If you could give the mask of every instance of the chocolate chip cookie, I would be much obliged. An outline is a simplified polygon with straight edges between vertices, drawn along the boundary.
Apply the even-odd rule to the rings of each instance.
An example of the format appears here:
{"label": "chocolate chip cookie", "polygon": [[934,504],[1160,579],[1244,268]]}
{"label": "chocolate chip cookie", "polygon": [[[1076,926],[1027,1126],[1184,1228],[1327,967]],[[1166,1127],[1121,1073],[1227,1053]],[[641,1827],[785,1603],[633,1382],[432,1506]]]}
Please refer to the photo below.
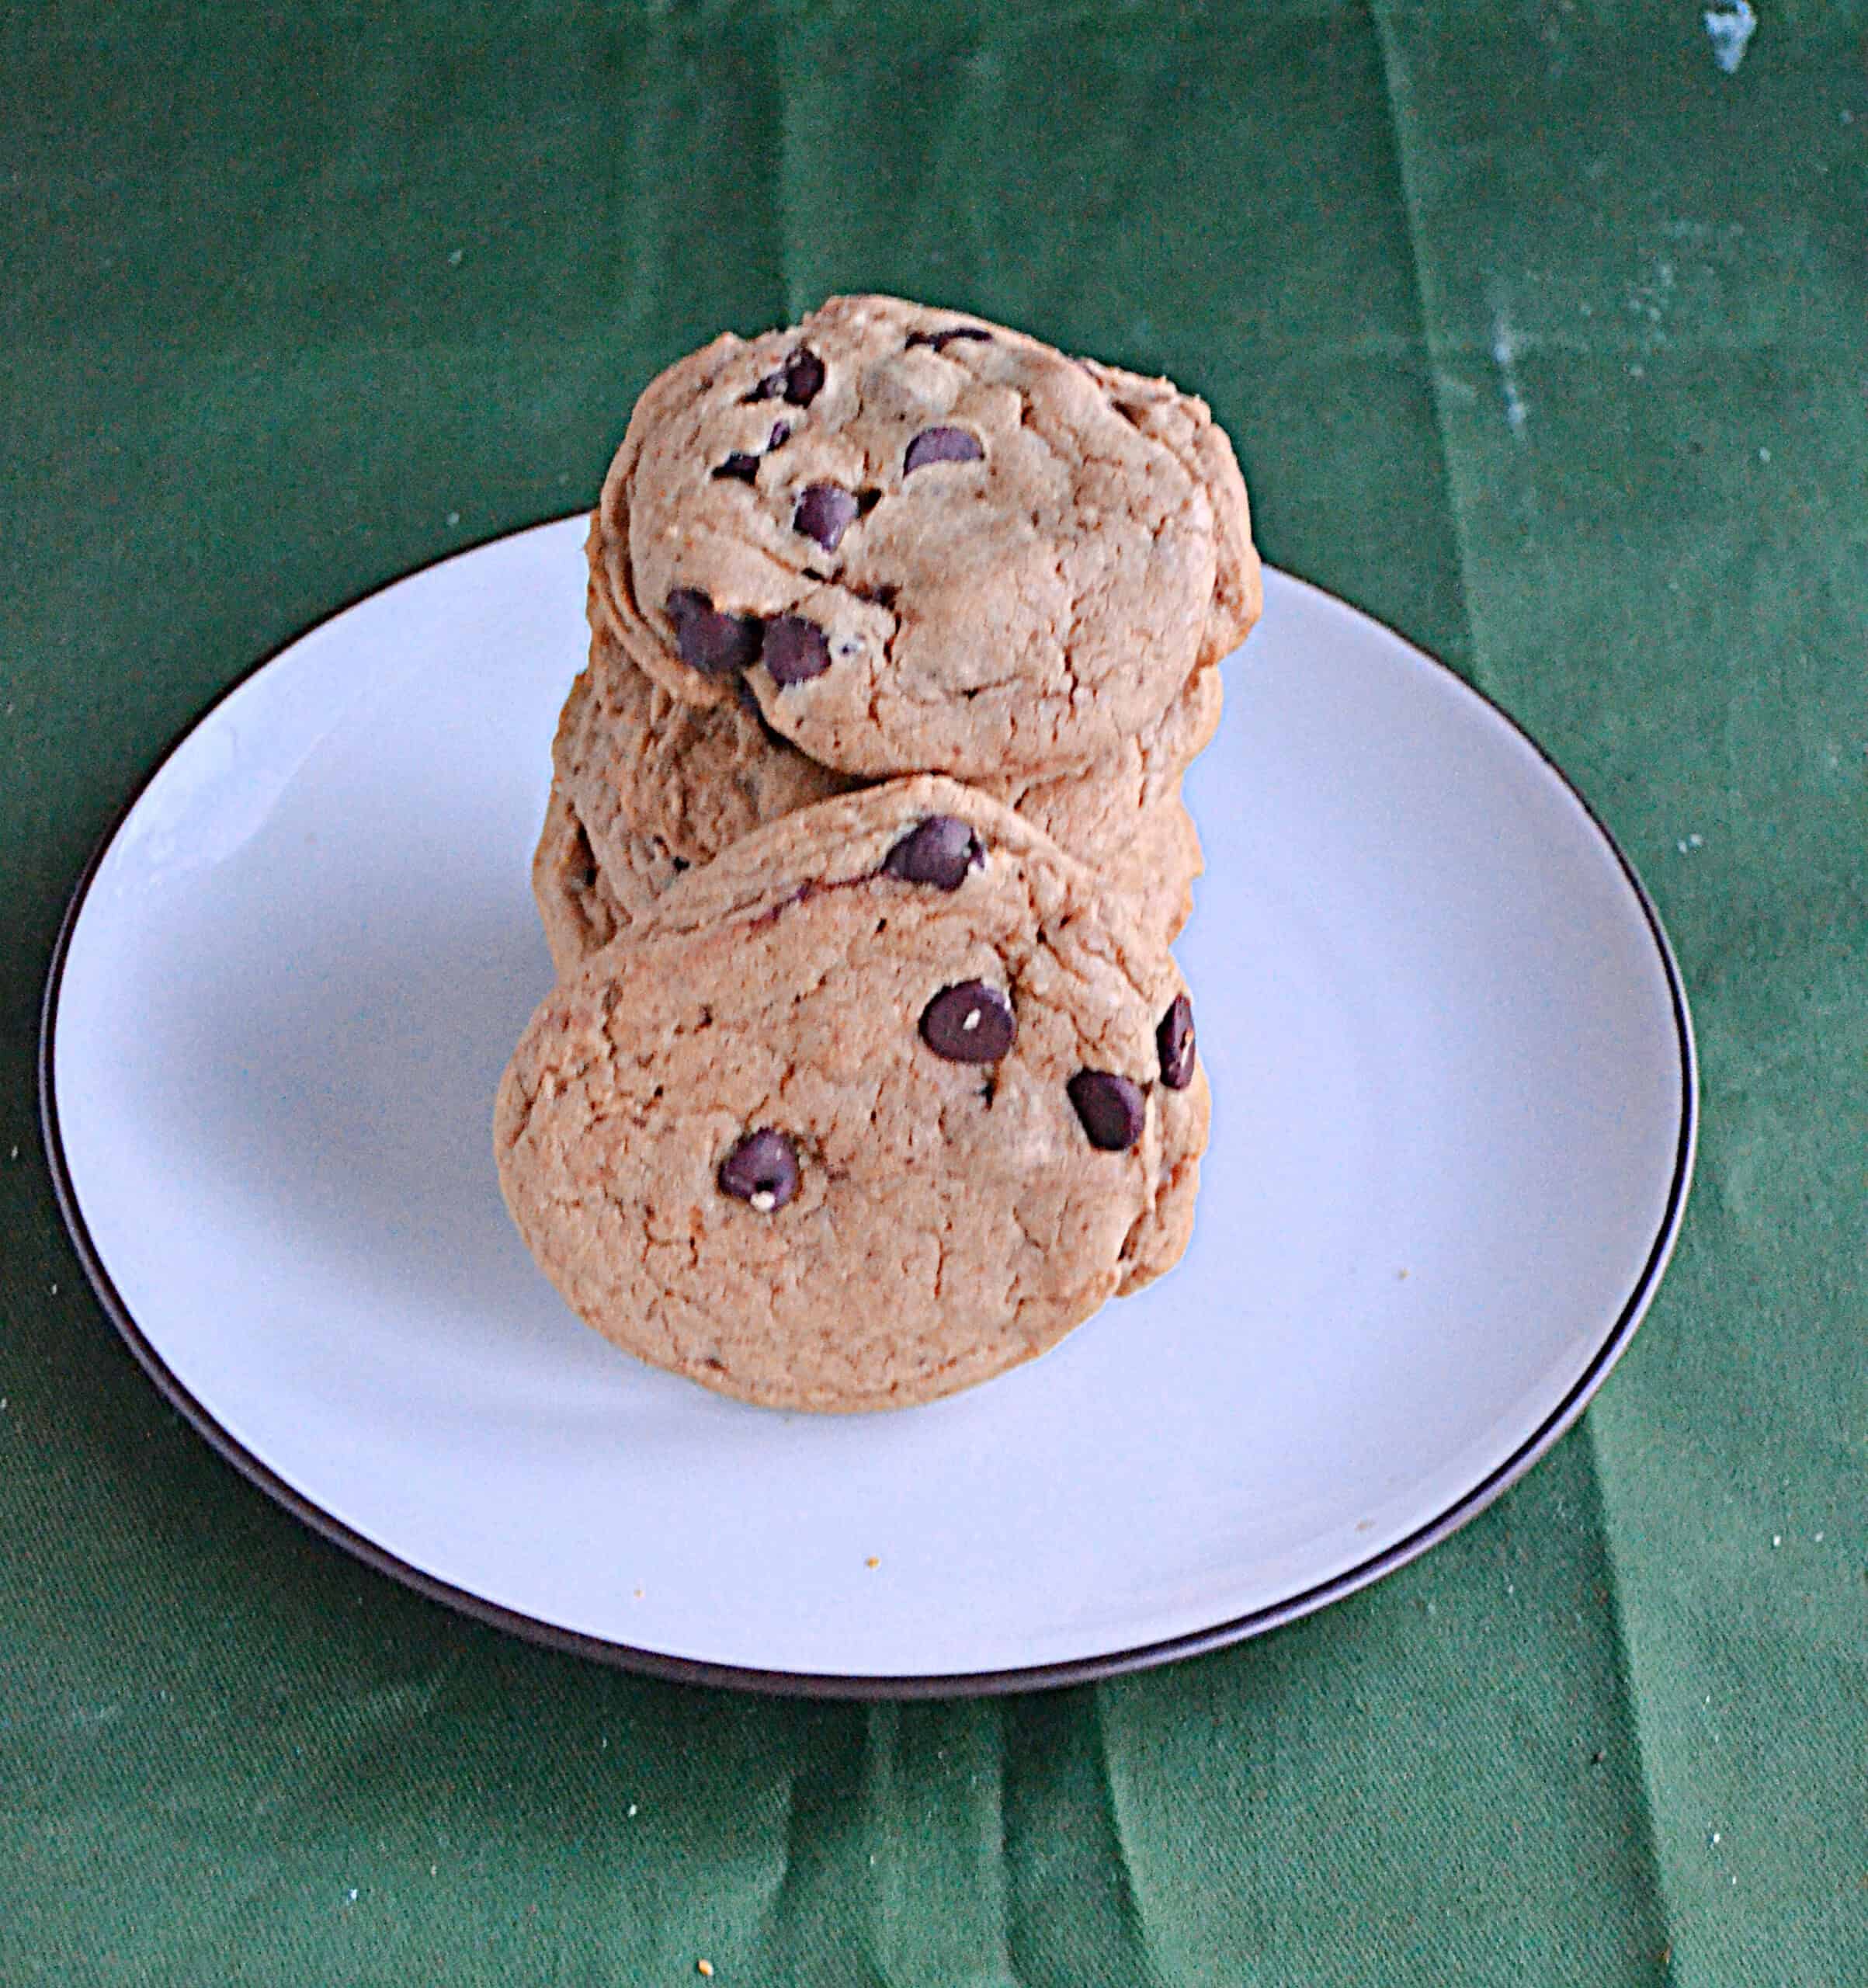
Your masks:
{"label": "chocolate chip cookie", "polygon": [[499,1091],[495,1142],[506,1201],[532,1252],[576,1312],[627,1350],[727,1393],[773,1406],[835,1411],[906,1406],[959,1390],[1043,1350],[1111,1296],[1168,1268],[1186,1246],[1209,1110],[1185,989],[1169,957],[1133,926],[1104,884],[1013,812],[956,782],[922,777],[822,801],[759,829],[669,886],[653,909],[545,1000],[524,1034]]}
{"label": "chocolate chip cookie", "polygon": [[[554,746],[554,804],[575,817],[589,843],[583,855],[565,842],[563,825],[549,824],[533,876],[547,930],[593,948],[614,934],[590,912],[585,870],[626,877],[623,924],[640,902],[634,886],[708,860],[750,829],[857,784],[821,766],[770,729],[744,701],[700,709],[675,700],[635,667],[606,625],[593,629],[589,665],[568,696]],[[1137,916],[1167,941],[1177,936],[1191,910],[1191,887],[1202,866],[1197,834],[1179,798],[1180,773],[1210,740],[1218,720],[1222,686],[1217,669],[1200,669],[1155,725],[1081,773],[1037,777],[982,777],[974,784],[1016,808],[1064,847],[1130,895]],[[547,857],[546,843],[570,851],[564,862]]]}
{"label": "chocolate chip cookie", "polygon": [[1237,467],[1204,409],[1161,383],[1099,371],[1005,327],[886,297],[835,297],[792,331],[717,341],[663,374],[643,395],[606,481],[591,537],[594,611],[631,661],[683,703],[721,706],[748,686],[770,725],[822,765],[872,777],[934,767],[965,777],[1040,775],[1089,766],[1156,724],[1199,666],[1210,666],[1255,613],[1257,571]]}

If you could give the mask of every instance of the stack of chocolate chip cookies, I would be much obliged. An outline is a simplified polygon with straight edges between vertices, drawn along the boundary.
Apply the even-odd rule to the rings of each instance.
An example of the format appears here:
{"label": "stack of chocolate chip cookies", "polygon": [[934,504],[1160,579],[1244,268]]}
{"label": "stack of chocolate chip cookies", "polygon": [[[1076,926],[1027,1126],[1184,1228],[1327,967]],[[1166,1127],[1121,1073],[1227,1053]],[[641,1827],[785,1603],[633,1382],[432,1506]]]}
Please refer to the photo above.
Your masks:
{"label": "stack of chocolate chip cookies", "polygon": [[533,885],[559,980],[527,1027],[499,1092],[495,1138],[506,1201],[537,1260],[580,1316],[630,1353],[748,1401],[825,1411],[907,1406],[965,1388],[1044,1350],[1102,1303],[1170,1268],[1186,1245],[1208,1112],[1187,992],[1167,947],[1186,920],[1201,856],[1180,779],[1218,724],[1221,661],[1252,626],[1261,596],[1243,484],[1224,433],[1172,384],[1068,357],[1016,332],[884,297],[835,298],[792,331],[717,340],[665,372],[642,396],[604,486],[589,540],[590,655],[564,707]]}

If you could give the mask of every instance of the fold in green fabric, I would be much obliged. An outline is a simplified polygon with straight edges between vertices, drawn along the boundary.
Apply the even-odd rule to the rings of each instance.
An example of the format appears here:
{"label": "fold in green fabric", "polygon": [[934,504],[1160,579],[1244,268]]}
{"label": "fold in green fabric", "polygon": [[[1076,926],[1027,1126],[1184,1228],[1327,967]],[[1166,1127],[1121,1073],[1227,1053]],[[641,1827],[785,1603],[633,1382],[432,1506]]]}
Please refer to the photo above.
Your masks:
{"label": "fold in green fabric", "polygon": [[[861,1984],[1799,1984],[1868,1980],[1868,335],[1861,262],[1868,96],[1862,9],[1769,7],[1729,70],[1697,7],[904,4],[422,6],[266,12],[47,2],[0,26],[5,586],[0,592],[0,800],[13,909],[0,963],[0,1977],[12,1983],[654,1983]],[[1266,556],[1365,606],[1482,683],[1563,761],[1644,871],[1679,944],[1700,1030],[1707,1111],[1696,1201],[1661,1301],[1585,1423],[1496,1508],[1422,1563],[1267,1641],[1114,1684],[1001,1702],[848,1708],[769,1702],[644,1684],[461,1623],[326,1548],[224,1468],[159,1404],[90,1298],[57,1222],[31,1115],[36,1003],[64,898],[89,846],[170,736],[256,657],[348,599],[455,547],[589,502],[637,391],[666,362],[724,326],[752,332],[849,287],[885,287],[972,308],[1201,391],[1238,440]]]}

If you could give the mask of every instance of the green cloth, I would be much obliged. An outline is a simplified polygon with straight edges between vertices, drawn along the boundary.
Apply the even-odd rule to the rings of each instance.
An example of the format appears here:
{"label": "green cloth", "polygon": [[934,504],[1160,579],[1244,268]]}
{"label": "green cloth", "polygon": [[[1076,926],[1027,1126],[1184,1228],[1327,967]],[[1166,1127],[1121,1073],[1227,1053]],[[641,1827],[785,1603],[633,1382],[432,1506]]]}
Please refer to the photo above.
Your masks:
{"label": "green cloth", "polygon": [[[1868,1981],[1868,9],[1770,0],[1738,70],[1722,72],[1695,0],[1419,6],[946,0],[237,9],[35,0],[2,26],[0,795],[9,912],[0,964],[0,1979],[10,1984],[676,1983],[707,1957],[719,1986],[1255,1984],[1843,1984]],[[1607,818],[1661,902],[1694,996],[1706,1083],[1700,1180],[1675,1266],[1647,1325],[1584,1425],[1478,1523],[1397,1577],[1267,1641],[1107,1686],[995,1702],[864,1708],[770,1702],[645,1683],[460,1621],[321,1545],[220,1462],[154,1395],[90,1297],[55,1215],[32,1101],[37,999],[63,901],[88,849],[170,737],[255,659],[349,598],[458,546],[587,503],[641,385],[722,325],[750,332],[849,287],[886,287],[973,308],[1202,391],[1239,441],[1268,557],[1373,610],[1481,683],[1545,742]]]}

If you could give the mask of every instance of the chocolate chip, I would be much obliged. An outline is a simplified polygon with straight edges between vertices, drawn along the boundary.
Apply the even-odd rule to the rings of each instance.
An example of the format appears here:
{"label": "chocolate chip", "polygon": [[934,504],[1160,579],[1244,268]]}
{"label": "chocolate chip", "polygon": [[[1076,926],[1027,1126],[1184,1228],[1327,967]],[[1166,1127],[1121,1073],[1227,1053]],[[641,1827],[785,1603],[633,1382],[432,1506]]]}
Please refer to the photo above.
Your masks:
{"label": "chocolate chip", "polygon": [[794,513],[793,529],[814,540],[826,551],[835,551],[843,534],[858,515],[857,500],[851,492],[833,482],[810,485],[801,492]]}
{"label": "chocolate chip", "polygon": [[1145,1096],[1139,1086],[1120,1075],[1085,1069],[1069,1080],[1067,1088],[1070,1100],[1092,1146],[1106,1151],[1124,1151],[1133,1146],[1141,1134],[1145,1120]]}
{"label": "chocolate chip", "polygon": [[904,462],[904,475],[927,464],[946,462],[963,462],[982,459],[984,450],[977,439],[967,430],[951,426],[936,426],[921,432],[908,444]]}
{"label": "chocolate chip", "polygon": [[782,687],[803,682],[821,675],[829,668],[831,659],[827,641],[822,629],[801,617],[787,615],[774,620],[766,627],[761,659],[774,681]]}
{"label": "chocolate chip", "polygon": [[807,348],[802,348],[787,360],[785,372],[784,398],[790,404],[802,406],[809,405],[823,386],[827,371],[821,359]]}
{"label": "chocolate chip", "polygon": [[665,609],[674,627],[678,651],[684,663],[707,676],[733,675],[751,666],[759,656],[763,626],[758,617],[717,612],[708,594],[693,588],[679,588],[669,593]]}
{"label": "chocolate chip", "polygon": [[[755,482],[759,457],[756,454],[742,451],[733,451],[711,472],[714,478],[734,478],[750,485]],[[776,450],[788,440],[791,432],[790,424],[782,419],[773,425],[762,453]]]}
{"label": "chocolate chip", "polygon": [[943,351],[947,345],[956,341],[990,342],[993,334],[982,328],[970,326],[958,326],[932,333],[918,332],[911,334],[907,341],[907,347],[929,346],[938,353]]}
{"label": "chocolate chip", "polygon": [[971,871],[984,864],[984,849],[967,823],[953,816],[936,815],[926,818],[892,846],[882,866],[889,874],[911,883],[928,884],[948,892],[957,888]]}
{"label": "chocolate chip", "polygon": [[823,360],[807,348],[803,346],[788,357],[780,369],[762,378],[745,397],[752,401],[782,398],[790,405],[807,406],[822,388],[826,374]]}
{"label": "chocolate chip", "polygon": [[1009,1052],[1016,1036],[1016,1021],[1010,1002],[1002,991],[977,979],[948,987],[932,999],[920,1017],[919,1032],[927,1045],[945,1059],[965,1063],[995,1062]]}
{"label": "chocolate chip", "polygon": [[1196,1040],[1191,1003],[1186,993],[1177,995],[1160,1020],[1156,1033],[1161,1080],[1169,1089],[1184,1090],[1192,1080],[1196,1062]]}
{"label": "chocolate chip", "polygon": [[800,1175],[795,1148],[786,1135],[771,1128],[762,1128],[743,1138],[720,1163],[717,1175],[718,1187],[727,1195],[748,1203],[762,1213],[783,1208],[796,1195]]}

